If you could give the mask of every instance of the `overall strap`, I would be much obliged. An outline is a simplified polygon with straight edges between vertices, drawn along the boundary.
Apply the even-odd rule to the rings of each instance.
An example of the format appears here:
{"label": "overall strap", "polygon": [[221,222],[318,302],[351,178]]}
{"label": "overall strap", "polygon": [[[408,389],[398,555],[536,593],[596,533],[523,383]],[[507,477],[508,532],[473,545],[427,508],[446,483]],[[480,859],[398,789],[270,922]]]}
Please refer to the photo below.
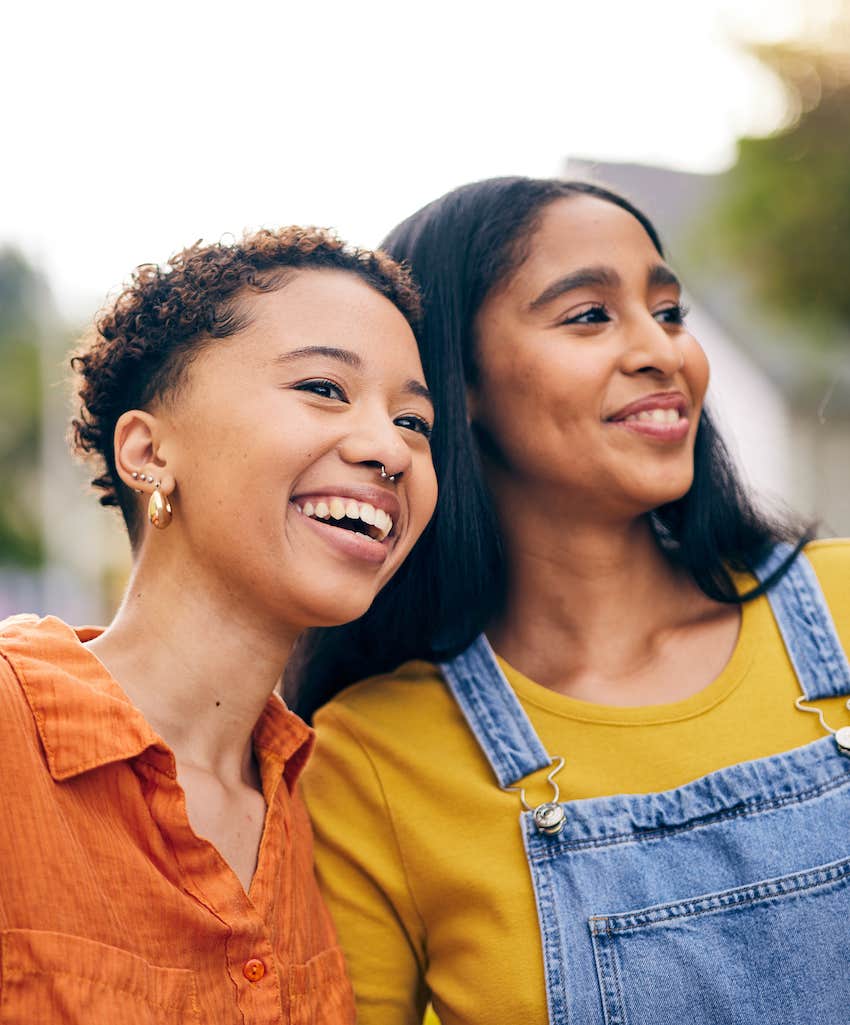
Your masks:
{"label": "overall strap", "polygon": [[464,652],[439,666],[449,687],[481,748],[488,760],[501,787],[511,786],[531,773],[550,765],[552,760],[545,750],[524,710],[504,675],[485,636],[481,634]]}
{"label": "overall strap", "polygon": [[[804,696],[811,700],[850,694],[850,665],[837,634],[834,623],[815,573],[807,557],[801,551],[778,582],[766,593]],[[777,545],[754,571],[761,582],[777,570],[793,551],[792,545],[782,543]]]}

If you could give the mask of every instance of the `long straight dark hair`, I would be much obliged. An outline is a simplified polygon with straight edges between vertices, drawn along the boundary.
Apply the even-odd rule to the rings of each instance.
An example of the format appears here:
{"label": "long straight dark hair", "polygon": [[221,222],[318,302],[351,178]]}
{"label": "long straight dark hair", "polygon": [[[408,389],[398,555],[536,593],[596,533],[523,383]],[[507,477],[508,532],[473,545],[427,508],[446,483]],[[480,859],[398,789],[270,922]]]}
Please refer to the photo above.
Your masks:
{"label": "long straight dark hair", "polygon": [[[638,220],[663,258],[662,244],[650,220],[626,199],[604,188],[585,182],[510,177],[486,180],[457,188],[421,209],[392,230],[381,247],[409,265],[422,291],[424,312],[420,343],[423,367],[438,410],[431,444],[440,490],[436,515],[406,562],[360,620],[344,626],[311,631],[301,643],[286,690],[299,713],[309,720],[319,707],[353,681],[391,670],[408,659],[440,660],[462,651],[498,614],[505,600],[506,576],[497,515],[487,489],[466,409],[466,384],[477,379],[474,320],[486,296],[522,264],[545,206],[558,199],[587,195],[617,205]],[[667,558],[685,568],[704,593],[719,602],[737,602],[755,597],[780,577],[794,555],[766,583],[739,597],[729,572],[749,569],[778,540],[792,541],[797,552],[809,535],[800,525],[769,517],[753,506],[708,412],[703,409],[695,441],[693,485],[684,497],[650,513],[654,533]]]}

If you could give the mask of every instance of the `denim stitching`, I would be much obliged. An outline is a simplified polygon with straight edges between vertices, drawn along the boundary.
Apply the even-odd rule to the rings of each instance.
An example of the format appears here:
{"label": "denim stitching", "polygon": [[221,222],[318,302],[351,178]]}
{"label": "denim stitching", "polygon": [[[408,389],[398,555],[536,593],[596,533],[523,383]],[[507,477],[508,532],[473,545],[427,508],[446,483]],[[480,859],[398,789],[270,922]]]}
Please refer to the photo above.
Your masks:
{"label": "denim stitching", "polygon": [[605,1025],[622,1025],[621,1011],[623,1002],[621,985],[617,963],[612,948],[610,931],[606,929],[592,930],[593,939],[599,941],[592,943],[597,972],[597,981],[601,999]]}
{"label": "denim stitching", "polygon": [[[464,653],[439,666],[495,774],[500,786],[505,787],[550,764],[550,759],[519,701],[507,682],[483,633]],[[489,687],[476,686],[476,680],[488,682]]]}
{"label": "denim stitching", "polygon": [[[611,936],[676,922],[765,903],[777,898],[792,897],[815,890],[850,881],[850,859],[829,867],[796,873],[771,881],[709,894],[700,899],[664,904],[640,913],[606,916],[601,920],[605,922],[605,932]],[[795,885],[794,880],[802,880],[807,878],[812,880],[804,885]],[[735,898],[738,893],[752,895]],[[710,906],[700,908],[702,902]]]}
{"label": "denim stitching", "polygon": [[[850,776],[843,775],[834,778],[815,788],[784,798],[763,802],[745,804],[727,811],[709,815],[677,826],[659,827],[643,831],[639,830],[629,833],[614,834],[610,837],[584,840],[566,841],[555,838],[546,840],[547,849],[540,848],[535,860],[542,862],[555,859],[565,851],[605,847],[684,833],[725,821],[762,813],[808,800],[850,783]],[[569,804],[564,804],[565,811],[569,812]]]}
{"label": "denim stitching", "polygon": [[[850,668],[836,632],[834,623],[811,564],[801,552],[777,584],[767,594],[788,655],[805,696],[811,700],[850,693]],[[761,581],[770,576],[793,550],[790,545],[778,545],[764,562],[754,570]],[[806,625],[801,628],[800,619]]]}

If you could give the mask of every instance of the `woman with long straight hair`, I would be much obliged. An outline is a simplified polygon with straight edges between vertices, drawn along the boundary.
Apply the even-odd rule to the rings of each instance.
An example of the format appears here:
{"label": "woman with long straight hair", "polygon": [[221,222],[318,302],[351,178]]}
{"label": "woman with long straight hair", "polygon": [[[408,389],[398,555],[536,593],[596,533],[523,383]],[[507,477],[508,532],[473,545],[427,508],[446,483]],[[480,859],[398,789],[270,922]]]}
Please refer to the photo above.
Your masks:
{"label": "woman with long straight hair", "polygon": [[409,265],[425,296],[423,363],[441,412],[433,444],[442,502],[406,571],[357,625],[315,636],[300,703],[308,716],[355,677],[373,677],[341,692],[315,715],[319,754],[304,783],[318,838],[318,866],[350,961],[362,1025],[415,1023],[430,997],[445,1025],[712,1022],[844,1021],[850,996],[845,950],[850,914],[850,728],[843,702],[850,689],[850,544],[808,541],[805,529],[767,517],[747,498],[704,404],[709,376],[707,358],[688,328],[679,285],[649,219],[620,196],[590,184],[513,178],[480,182],[453,191],[398,225],[385,244]]}
{"label": "woman with long straight hair", "polygon": [[99,318],[74,359],[80,401],[72,430],[75,449],[95,460],[102,504],[120,507],[133,551],[133,570],[122,604],[107,629],[74,628],[53,617],[17,616],[0,624],[0,786],[0,1022],[76,1025],[192,1025],[246,1021],[271,1025],[350,1025],[355,1010],[343,956],[314,878],[310,826],[296,784],[313,746],[313,733],[281,702],[276,689],[296,638],[306,627],[344,622],[362,614],[417,540],[432,511],[437,493],[428,439],[433,413],[417,349],[418,296],[406,272],[384,254],[355,249],[323,230],[290,227],[220,244],[191,246],[163,266],[144,265]]}

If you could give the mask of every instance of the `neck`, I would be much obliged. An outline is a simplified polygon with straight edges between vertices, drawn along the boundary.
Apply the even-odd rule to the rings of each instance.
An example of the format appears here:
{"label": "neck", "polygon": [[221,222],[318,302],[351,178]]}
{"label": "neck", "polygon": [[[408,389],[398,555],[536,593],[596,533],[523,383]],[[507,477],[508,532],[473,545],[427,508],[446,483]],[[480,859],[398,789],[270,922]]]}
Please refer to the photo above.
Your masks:
{"label": "neck", "polygon": [[124,600],[108,630],[88,645],[174,753],[178,762],[209,771],[222,778],[248,780],[254,778],[251,733],[281,675],[298,632],[276,623],[263,622],[234,595],[222,592],[221,586],[201,571],[153,564],[158,560],[141,557],[133,572]]}
{"label": "neck", "polygon": [[621,678],[650,661],[659,636],[696,613],[707,600],[687,575],[675,568],[661,552],[646,517],[604,520],[596,514],[582,516],[576,509],[562,510],[543,500],[528,501],[499,494],[508,567],[508,599],[502,615],[487,632],[496,650],[514,665],[541,684],[570,691],[571,681],[587,678]]}

